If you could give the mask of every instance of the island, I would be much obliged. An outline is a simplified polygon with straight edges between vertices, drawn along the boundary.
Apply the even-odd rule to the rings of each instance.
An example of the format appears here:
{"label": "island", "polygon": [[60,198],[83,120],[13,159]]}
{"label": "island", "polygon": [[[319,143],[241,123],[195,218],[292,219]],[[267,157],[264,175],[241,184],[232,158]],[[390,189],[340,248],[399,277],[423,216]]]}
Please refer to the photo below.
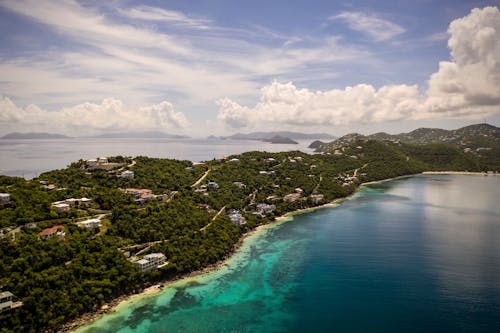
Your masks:
{"label": "island", "polygon": [[19,140],[38,139],[66,139],[71,137],[69,137],[64,135],[58,134],[39,132],[33,132],[25,133],[13,132],[5,135],[0,138],[1,139]]}
{"label": "island", "polygon": [[[118,156],[76,161],[64,169],[47,172],[32,180],[14,177],[0,176],[0,291],[4,295],[0,317],[3,332],[67,331],[113,308],[117,301],[156,285],[213,267],[232,254],[245,236],[257,227],[271,223],[279,217],[308,208],[320,207],[353,194],[364,183],[427,172],[460,171],[477,172],[488,176],[500,173],[500,149],[497,127],[487,142],[473,142],[473,136],[469,135],[467,145],[435,143],[417,144],[393,140],[368,138],[360,135],[349,135],[321,146],[321,152],[310,154],[298,151],[274,153],[253,151],[200,163],[170,159]],[[481,133],[477,140],[485,138]]]}
{"label": "island", "polygon": [[299,143],[287,137],[276,135],[268,139],[262,139],[262,141],[267,142],[274,144],[297,144]]}

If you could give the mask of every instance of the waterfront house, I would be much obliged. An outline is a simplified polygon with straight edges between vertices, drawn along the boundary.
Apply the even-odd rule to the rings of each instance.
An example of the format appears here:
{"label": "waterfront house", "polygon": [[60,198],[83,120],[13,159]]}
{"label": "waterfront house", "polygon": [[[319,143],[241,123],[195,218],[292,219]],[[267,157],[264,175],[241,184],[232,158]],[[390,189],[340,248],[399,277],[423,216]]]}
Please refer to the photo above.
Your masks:
{"label": "waterfront house", "polygon": [[318,204],[323,201],[324,197],[324,195],[322,194],[315,194],[310,196],[312,203],[317,204]]}
{"label": "waterfront house", "polygon": [[292,193],[284,196],[283,198],[285,202],[293,202],[297,200],[301,197],[301,194],[299,193]]}
{"label": "waterfront house", "polygon": [[246,222],[245,218],[242,215],[238,210],[232,210],[228,215],[228,217],[231,221],[233,223],[239,225],[245,224]]}
{"label": "waterfront house", "polygon": [[142,272],[144,272],[153,269],[157,269],[165,266],[169,263],[166,261],[166,257],[164,254],[160,253],[153,253],[145,255],[142,259],[138,259],[135,257],[131,258],[130,260],[137,265],[138,269]]}
{"label": "waterfront house", "polygon": [[258,212],[267,214],[270,213],[271,213],[276,210],[276,206],[273,204],[260,203],[259,205],[258,203],[256,207]]}

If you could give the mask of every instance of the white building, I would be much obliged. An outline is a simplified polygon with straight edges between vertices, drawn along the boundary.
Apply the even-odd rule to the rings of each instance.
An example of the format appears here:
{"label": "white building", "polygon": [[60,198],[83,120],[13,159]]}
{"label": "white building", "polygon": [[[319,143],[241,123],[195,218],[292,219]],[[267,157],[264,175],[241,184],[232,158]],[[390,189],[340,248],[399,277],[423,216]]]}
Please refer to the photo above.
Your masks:
{"label": "white building", "polygon": [[93,231],[100,228],[102,225],[102,224],[101,220],[95,218],[93,219],[89,219],[84,221],[78,222],[76,222],[76,226],[77,225],[80,227]]}
{"label": "white building", "polygon": [[3,291],[5,292],[0,292],[0,313],[8,311],[19,307],[23,305],[24,304],[20,301],[16,301],[16,297],[12,293],[8,291]]}
{"label": "white building", "polygon": [[232,210],[228,215],[228,217],[231,221],[233,223],[239,225],[245,224],[246,222],[245,218],[244,218],[238,210]]}
{"label": "white building", "polygon": [[127,170],[123,172],[119,175],[118,174],[118,178],[129,179],[133,179],[135,176],[134,172],[129,170]]}
{"label": "white building", "polygon": [[0,193],[0,203],[1,205],[9,203],[11,199],[10,196],[10,194],[6,193]]}
{"label": "white building", "polygon": [[136,260],[137,261],[132,260],[132,263],[133,262],[138,266],[139,270],[143,272],[148,270],[160,268],[165,266],[169,263],[166,261],[166,257],[164,254],[160,253],[152,253],[147,255],[146,255],[142,258],[144,259]]}

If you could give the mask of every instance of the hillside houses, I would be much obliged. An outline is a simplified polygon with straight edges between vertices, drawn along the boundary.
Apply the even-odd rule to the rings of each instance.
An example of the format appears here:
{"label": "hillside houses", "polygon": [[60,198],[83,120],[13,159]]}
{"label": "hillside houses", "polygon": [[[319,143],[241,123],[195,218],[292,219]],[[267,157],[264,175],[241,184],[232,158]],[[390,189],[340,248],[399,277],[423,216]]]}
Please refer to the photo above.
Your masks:
{"label": "hillside houses", "polygon": [[69,212],[72,208],[85,209],[90,207],[93,201],[88,198],[85,197],[81,198],[71,198],[60,201],[52,202],[52,206],[58,213]]}

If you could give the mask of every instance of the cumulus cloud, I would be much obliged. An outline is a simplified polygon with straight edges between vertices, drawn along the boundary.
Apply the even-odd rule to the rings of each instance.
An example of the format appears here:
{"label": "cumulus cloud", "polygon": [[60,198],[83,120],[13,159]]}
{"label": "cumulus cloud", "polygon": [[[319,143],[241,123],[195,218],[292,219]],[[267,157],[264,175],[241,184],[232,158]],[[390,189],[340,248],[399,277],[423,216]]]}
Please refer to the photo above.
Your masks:
{"label": "cumulus cloud", "polygon": [[482,114],[486,115],[499,110],[500,106],[500,13],[497,7],[487,7],[483,9],[475,9],[466,17],[453,21],[450,25],[448,31],[450,35],[448,45],[451,51],[452,61],[446,61],[440,62],[438,71],[431,76],[425,104],[425,109],[429,114],[472,115]]}
{"label": "cumulus cloud", "polygon": [[24,108],[17,106],[9,97],[0,97],[0,128],[3,132],[14,131],[46,131],[74,135],[87,135],[109,131],[114,132],[128,130],[178,130],[186,127],[189,123],[183,113],[175,111],[171,103],[164,101],[158,104],[136,108],[127,108],[120,100],[112,98],[104,99],[101,104],[85,103],[55,111],[46,111],[35,105],[30,105]]}
{"label": "cumulus cloud", "polygon": [[426,91],[415,85],[390,85],[377,88],[367,84],[360,84],[346,88],[315,92],[308,89],[300,89],[290,82],[285,84],[276,82],[262,88],[260,102],[252,108],[243,106],[227,98],[217,101],[219,109],[218,119],[233,127],[254,127],[267,124],[310,125],[342,125],[379,122],[407,119],[458,118],[480,118],[500,111],[500,13],[497,7],[487,7],[483,9],[475,9],[468,15],[451,23],[448,30],[450,37],[448,43],[451,53],[452,61],[444,61],[439,64],[439,70],[430,77]]}
{"label": "cumulus cloud", "polygon": [[379,17],[373,14],[367,14],[360,12],[346,11],[329,18],[330,21],[335,20],[339,20],[345,22],[350,29],[363,33],[371,37],[377,41],[387,40],[405,32],[405,29],[399,25]]}
{"label": "cumulus cloud", "polygon": [[318,91],[314,92],[307,89],[299,89],[291,82],[285,84],[274,81],[272,84],[263,88],[260,101],[254,108],[245,107],[228,99],[223,99],[218,101],[219,110],[218,119],[233,127],[256,126],[263,123],[277,123],[295,126],[308,125],[344,125],[352,123],[367,123],[388,120],[395,120],[406,119],[418,105],[418,86],[397,85],[391,86],[385,86],[377,90],[372,85],[362,84],[340,90]]}

